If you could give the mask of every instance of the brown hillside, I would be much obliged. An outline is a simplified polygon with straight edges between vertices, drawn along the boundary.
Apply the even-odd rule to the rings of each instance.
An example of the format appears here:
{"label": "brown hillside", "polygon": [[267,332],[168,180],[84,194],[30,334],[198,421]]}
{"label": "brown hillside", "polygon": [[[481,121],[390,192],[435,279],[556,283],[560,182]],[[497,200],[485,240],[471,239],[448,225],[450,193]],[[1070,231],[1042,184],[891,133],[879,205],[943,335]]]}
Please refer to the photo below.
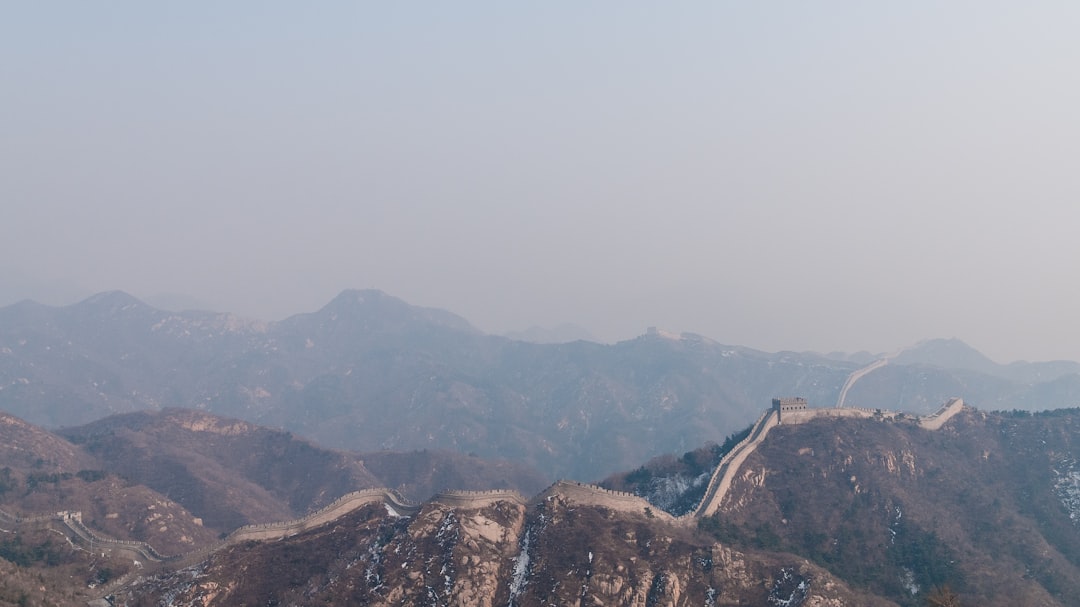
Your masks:
{"label": "brown hillside", "polygon": [[968,605],[1069,605],[1080,592],[1080,532],[1074,520],[1079,513],[1069,480],[1075,474],[1080,435],[1080,414],[1073,410],[1044,416],[987,414],[967,410],[937,431],[927,431],[903,422],[819,419],[799,426],[778,426],[745,462],[718,516],[702,523],[724,542],[784,550],[803,555],[851,583],[906,605],[921,605],[931,588],[948,584]]}
{"label": "brown hillside", "polygon": [[313,604],[360,605],[615,605],[833,605],[888,606],[892,603],[854,592],[824,570],[794,556],[758,551],[740,552],[638,514],[621,514],[599,507],[576,504],[555,496],[527,509],[510,501],[474,509],[428,504],[413,518],[394,518],[379,506],[370,506],[316,530],[277,542],[240,544],[217,554],[201,567],[142,581],[118,597],[132,605],[155,605],[167,595],[175,604],[222,605]]}
{"label": "brown hillside", "polygon": [[288,433],[260,427],[249,423],[190,410],[168,409],[161,412],[146,412],[114,416],[85,426],[63,430],[63,434],[99,458],[107,469],[156,490],[181,504],[203,520],[205,525],[220,532],[227,532],[245,524],[289,519],[322,506],[353,490],[381,485],[356,456],[317,447]]}
{"label": "brown hillside", "polygon": [[490,460],[449,451],[432,451],[425,450],[404,453],[388,451],[365,453],[361,456],[366,467],[388,487],[395,489],[408,498],[419,501],[426,500],[440,491],[457,490],[513,489],[526,496],[537,494],[551,483],[550,479],[526,465],[506,460]]}

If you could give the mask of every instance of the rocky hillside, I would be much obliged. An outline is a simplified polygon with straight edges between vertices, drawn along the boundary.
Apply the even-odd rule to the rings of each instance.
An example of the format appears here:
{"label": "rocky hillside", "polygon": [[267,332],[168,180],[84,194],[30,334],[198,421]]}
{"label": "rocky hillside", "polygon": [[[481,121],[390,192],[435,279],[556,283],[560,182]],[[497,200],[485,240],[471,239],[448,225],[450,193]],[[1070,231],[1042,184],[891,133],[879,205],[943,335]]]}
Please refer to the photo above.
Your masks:
{"label": "rocky hillside", "polygon": [[186,552],[214,540],[219,532],[203,525],[202,520],[178,502],[151,488],[121,477],[101,460],[78,445],[12,416],[0,413],[0,509],[12,515],[34,515],[69,510],[83,511],[85,520],[103,533],[116,538],[151,542],[166,553]]}
{"label": "rocky hillside", "polygon": [[[11,580],[25,580],[35,570],[49,577],[59,567],[73,579],[91,579],[99,568],[132,574],[108,589],[117,605],[351,604],[518,605],[772,605],[792,607],[890,605],[908,607],[939,604],[1004,606],[1023,605],[1065,607],[1080,591],[1080,409],[1037,414],[981,412],[968,407],[933,431],[902,417],[817,417],[803,423],[775,426],[743,463],[714,516],[676,519],[640,498],[570,483],[558,483],[529,500],[507,493],[445,494],[414,508],[375,498],[305,524],[252,532],[212,553],[155,568],[134,569],[130,561],[90,563],[84,550],[20,530],[0,547],[15,567]],[[686,476],[725,449],[722,444],[655,461],[611,480],[630,488],[650,487],[670,476]],[[63,597],[91,598],[84,586],[66,584],[40,600],[73,605]],[[13,581],[7,596],[28,591]],[[181,419],[198,419],[192,412],[177,412]]]}
{"label": "rocky hillside", "polygon": [[[675,336],[658,331],[613,346],[586,342],[535,344],[482,334],[459,317],[444,311],[415,307],[378,291],[346,291],[320,310],[273,323],[248,322],[227,314],[163,312],[121,292],[104,293],[61,309],[25,302],[0,309],[0,408],[36,424],[52,428],[81,425],[112,414],[177,407],[197,409],[295,433],[329,447],[362,451],[446,450],[512,460],[539,470],[548,478],[599,479],[662,454],[690,450],[748,425],[773,396],[798,393],[818,407],[834,404],[847,377],[875,356],[829,357],[788,352],[768,353],[718,343],[692,333]],[[954,394],[985,408],[1053,408],[1080,403],[1080,375],[1071,363],[996,365],[953,344],[928,343],[906,352],[852,386],[847,403],[926,413]]]}
{"label": "rocky hillside", "polygon": [[855,591],[823,569],[799,557],[760,550],[741,551],[720,545],[680,528],[663,525],[643,514],[616,513],[603,507],[581,504],[553,493],[529,507],[508,500],[476,508],[428,504],[413,518],[394,517],[380,506],[370,506],[322,528],[278,542],[234,547],[184,571],[147,578],[117,595],[117,600],[127,605],[232,605],[301,604],[513,606],[550,605],[844,605],[883,606],[891,603]]}
{"label": "rocky hillside", "polygon": [[[280,543],[236,546],[193,568],[144,580],[125,596],[134,604],[150,604],[166,595],[177,605],[320,601],[335,603],[495,605],[588,604],[633,605],[925,605],[950,598],[960,605],[1071,605],[1080,591],[1080,467],[1077,463],[1080,409],[1040,415],[984,413],[968,409],[934,432],[904,420],[819,418],[802,425],[778,425],[746,461],[719,512],[710,518],[675,522],[656,511],[626,509],[604,497],[551,489],[524,506],[510,500],[475,508],[430,502],[413,518],[401,518],[373,505],[335,524]],[[656,461],[647,466],[652,482],[669,470],[682,475],[700,451],[680,458]]]}
{"label": "rocky hillside", "polygon": [[[55,434],[7,414],[0,414],[0,508],[18,517],[69,510],[82,512],[82,520],[89,528],[117,539],[147,541],[166,556],[203,547],[243,525],[289,520],[320,508],[349,492],[372,487],[390,487],[417,501],[447,489],[508,488],[530,494],[538,492],[550,482],[530,468],[504,461],[491,461],[463,454],[428,452],[379,452],[368,455],[324,449],[287,433],[197,411],[170,409],[159,412],[141,412],[114,416]],[[363,464],[369,457],[378,473],[374,473]]]}
{"label": "rocky hillside", "polygon": [[930,589],[947,585],[964,598],[964,605],[1072,605],[1080,594],[1080,505],[1077,490],[1080,410],[1057,411],[1041,415],[984,413],[968,409],[937,431],[926,431],[908,423],[871,420],[815,420],[804,425],[776,427],[744,464],[719,513],[700,525],[720,541],[740,546],[757,546],[801,555],[853,585],[905,605],[923,605]]}
{"label": "rocky hillside", "polygon": [[168,409],[161,412],[143,412],[114,416],[84,426],[62,430],[61,434],[97,458],[109,472],[150,488],[179,502],[202,519],[207,526],[220,531],[230,531],[245,524],[288,519],[324,505],[343,494],[353,490],[382,485],[381,481],[369,472],[356,455],[323,449],[286,433],[237,420],[189,410]]}

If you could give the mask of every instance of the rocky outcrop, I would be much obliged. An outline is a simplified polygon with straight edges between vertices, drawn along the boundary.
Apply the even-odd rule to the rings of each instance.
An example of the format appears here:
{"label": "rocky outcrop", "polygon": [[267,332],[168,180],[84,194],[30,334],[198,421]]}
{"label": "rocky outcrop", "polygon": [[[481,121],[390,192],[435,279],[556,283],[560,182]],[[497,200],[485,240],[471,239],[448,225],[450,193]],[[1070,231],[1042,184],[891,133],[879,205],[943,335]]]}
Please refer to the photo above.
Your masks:
{"label": "rocky outcrop", "polygon": [[[143,580],[116,596],[118,601],[138,599],[147,605],[168,596],[169,605],[302,604],[429,605],[468,607],[570,605],[651,607],[689,605],[776,605],[885,606],[893,604],[855,593],[824,570],[796,557],[744,552],[709,541],[639,512],[627,512],[602,506],[584,504],[573,496],[593,495],[593,488],[560,484],[527,507],[514,499],[494,500],[475,508],[454,507],[433,500],[411,518],[395,518],[373,503],[327,525],[275,542],[237,544],[196,568]],[[282,563],[297,563],[283,570]],[[615,495],[612,504],[622,503]]]}

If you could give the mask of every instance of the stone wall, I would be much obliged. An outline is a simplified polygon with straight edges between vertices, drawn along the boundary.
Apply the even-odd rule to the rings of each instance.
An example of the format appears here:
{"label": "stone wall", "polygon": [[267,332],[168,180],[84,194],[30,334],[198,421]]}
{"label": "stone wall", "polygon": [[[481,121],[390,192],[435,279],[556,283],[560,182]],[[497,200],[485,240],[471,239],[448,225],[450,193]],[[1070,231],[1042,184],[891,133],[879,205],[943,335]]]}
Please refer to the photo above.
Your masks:
{"label": "stone wall", "polygon": [[948,401],[936,412],[932,415],[919,420],[919,425],[924,428],[930,430],[938,430],[946,422],[961,411],[964,407],[964,401],[958,397],[954,397]]}
{"label": "stone wall", "polygon": [[408,502],[395,492],[384,489],[366,489],[347,494],[321,509],[296,520],[244,526],[231,533],[225,540],[226,544],[252,540],[262,541],[289,537],[305,530],[320,526],[347,514],[368,504],[378,502],[385,503],[400,513],[412,515],[419,511],[419,505]]}
{"label": "stone wall", "polygon": [[432,501],[456,508],[470,509],[486,507],[500,501],[510,501],[523,505],[527,502],[517,491],[509,490],[495,490],[479,491],[453,490],[440,493],[433,497]]}
{"label": "stone wall", "polygon": [[[701,503],[691,515],[685,515],[682,519],[709,516],[719,509],[735,475],[742,463],[765,437],[771,428],[782,423],[786,425],[801,424],[816,418],[825,417],[833,418],[898,419],[902,413],[886,410],[849,407],[839,408],[807,408],[805,399],[799,398],[773,399],[773,407],[760,418],[749,435],[726,455],[717,466]],[[959,397],[948,400],[934,415],[918,420],[920,427],[935,431],[963,408],[963,401]]]}
{"label": "stone wall", "polygon": [[710,516],[718,509],[737,471],[742,463],[765,437],[771,429],[780,423],[780,411],[776,409],[769,409],[758,420],[748,436],[722,458],[714,472],[702,501],[693,513],[692,518]]}
{"label": "stone wall", "polygon": [[558,495],[578,504],[604,507],[615,511],[640,514],[648,514],[665,520],[672,521],[677,520],[673,516],[659,509],[643,498],[631,493],[607,489],[594,485],[561,479],[539,495],[533,502],[540,502],[552,495]]}
{"label": "stone wall", "polygon": [[[746,458],[767,435],[770,429],[781,423],[781,412],[784,424],[801,424],[818,417],[897,418],[899,413],[877,409],[849,408],[809,409],[803,398],[774,399],[773,406],[758,419],[748,436],[723,457],[715,469],[702,501],[694,512],[675,518],[636,495],[574,481],[560,480],[534,499],[534,503],[556,494],[578,503],[605,507],[617,511],[650,515],[664,520],[692,523],[695,518],[710,515],[718,510],[736,473]],[[163,556],[146,542],[119,540],[98,535],[83,524],[79,512],[61,512],[30,516],[21,516],[0,510],[0,522],[11,525],[47,524],[58,521],[70,538],[96,550],[122,550],[149,562],[168,562],[175,566],[194,563],[225,546],[244,541],[263,541],[281,539],[330,522],[370,503],[383,503],[401,515],[415,515],[421,505],[409,502],[392,490],[379,488],[361,490],[344,495],[322,509],[295,520],[244,526],[234,531],[222,541],[202,549],[176,556]],[[434,496],[433,501],[455,508],[481,508],[500,501],[508,501],[524,505],[526,501],[518,492],[510,490],[447,491]],[[964,401],[953,397],[934,414],[918,421],[921,427],[935,431],[964,408]]]}

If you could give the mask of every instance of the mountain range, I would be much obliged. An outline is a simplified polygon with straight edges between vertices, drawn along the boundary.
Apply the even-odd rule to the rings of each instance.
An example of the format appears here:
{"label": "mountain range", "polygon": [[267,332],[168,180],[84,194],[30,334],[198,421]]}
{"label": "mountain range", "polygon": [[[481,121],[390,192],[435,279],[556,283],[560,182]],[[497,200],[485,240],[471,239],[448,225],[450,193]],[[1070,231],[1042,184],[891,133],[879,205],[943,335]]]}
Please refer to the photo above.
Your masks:
{"label": "mountain range", "polygon": [[[5,414],[0,422],[0,605],[171,605],[176,606],[324,604],[401,605],[758,605],[800,607],[963,605],[1064,607],[1080,594],[1080,410],[989,413],[966,406],[937,429],[928,429],[906,417],[819,417],[775,426],[742,463],[715,514],[678,518],[635,496],[562,481],[534,494],[508,491],[444,492],[419,503],[354,490],[378,480],[358,458],[297,439],[287,433],[187,409],[119,415],[56,434]],[[649,474],[623,474],[624,489],[679,473],[648,463]],[[314,522],[235,528],[236,523],[302,516]],[[176,560],[147,562],[142,554],[188,554]],[[62,511],[80,510],[80,523],[64,523]],[[347,490],[355,505],[331,510]],[[699,455],[693,451],[677,459],[687,464]],[[425,464],[401,467],[417,474]]]}
{"label": "mountain range", "polygon": [[[26,301],[0,309],[0,408],[47,429],[82,425],[113,414],[184,407],[293,432],[332,448],[362,451],[444,450],[515,461],[550,478],[599,479],[664,453],[688,451],[747,426],[775,395],[801,395],[817,406],[834,405],[848,377],[878,356],[842,356],[789,352],[770,353],[720,343],[696,334],[673,335],[655,329],[637,338],[609,345],[583,341],[541,345],[483,333],[452,312],[413,306],[379,291],[345,291],[321,309],[270,323],[245,320],[230,314],[161,311],[121,292],[103,293],[71,306],[52,307]],[[844,404],[927,413],[957,394],[983,409],[1041,409],[1070,406],[1080,402],[1080,365],[1070,362],[995,364],[957,340],[935,340],[910,347],[849,387]]]}

